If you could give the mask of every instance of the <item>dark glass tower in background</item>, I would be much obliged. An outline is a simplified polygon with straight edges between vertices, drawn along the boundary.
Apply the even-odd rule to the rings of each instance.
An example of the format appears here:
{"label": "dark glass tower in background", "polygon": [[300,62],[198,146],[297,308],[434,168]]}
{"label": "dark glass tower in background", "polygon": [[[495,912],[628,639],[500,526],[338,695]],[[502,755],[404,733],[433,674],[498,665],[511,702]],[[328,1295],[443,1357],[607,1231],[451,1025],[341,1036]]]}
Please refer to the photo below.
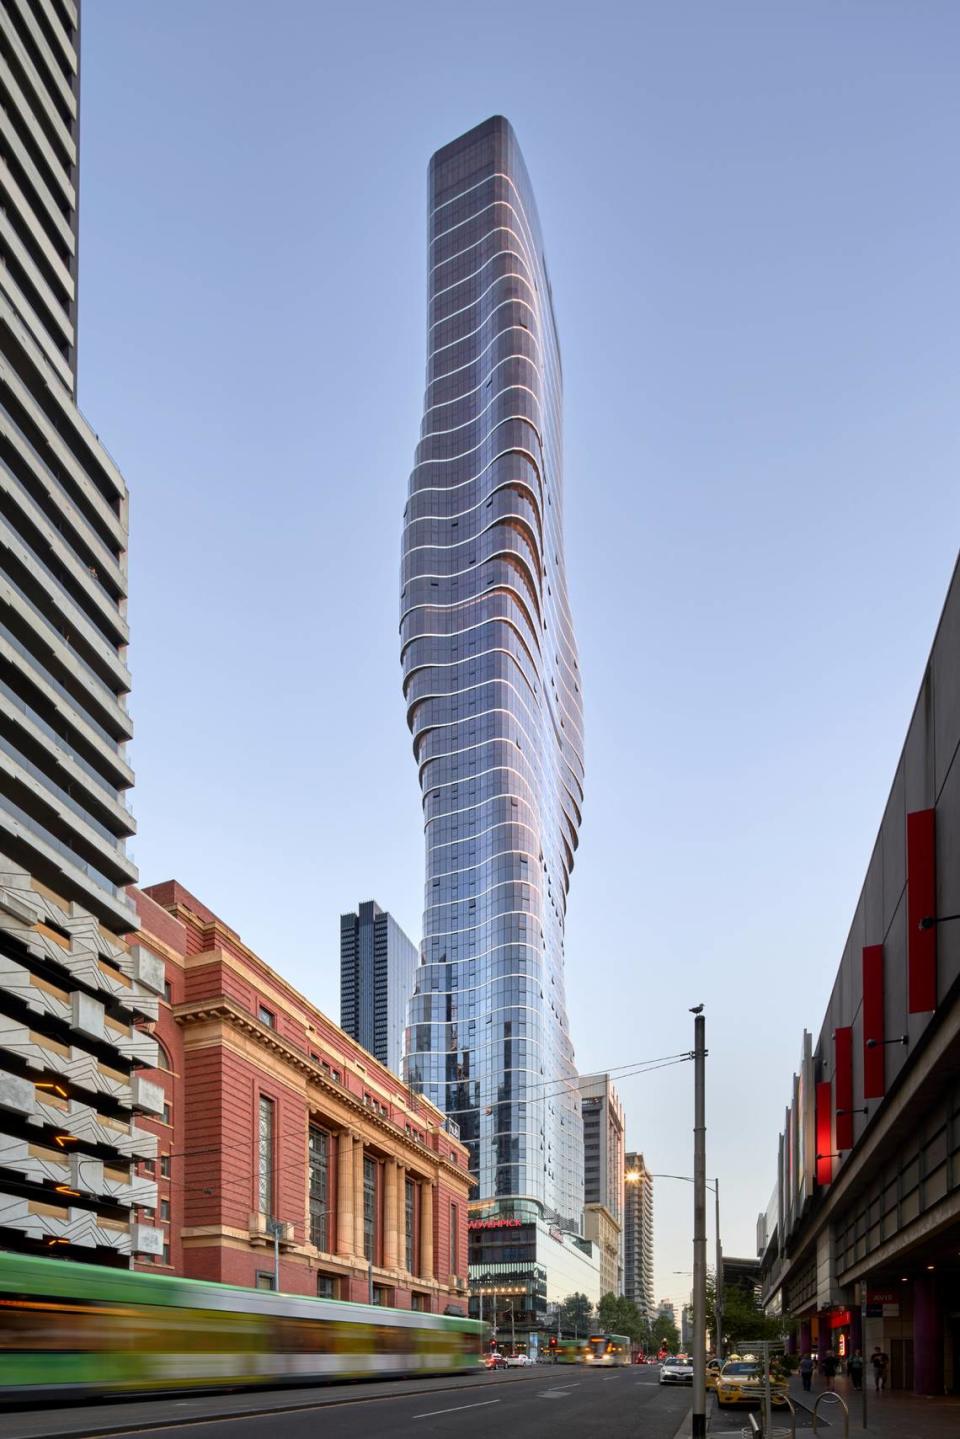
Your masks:
{"label": "dark glass tower in background", "polygon": [[424,420],[409,489],[403,541],[401,634],[404,689],[423,795],[426,848],[424,939],[406,1038],[407,1080],[448,1113],[469,1146],[481,1209],[580,1229],[583,1200],[583,1143],[575,1065],[565,1009],[563,958],[565,910],[580,820],[583,777],[580,679],[566,590],[562,518],[561,365],[550,288],[533,193],[513,129],[495,116],[434,154],[429,168],[428,355]]}
{"label": "dark glass tower in background", "polygon": [[406,1005],[413,988],[417,959],[416,947],[392,917],[371,900],[359,904],[357,911],[340,915],[341,988],[341,1028],[399,1076],[401,1069],[402,1042]]}

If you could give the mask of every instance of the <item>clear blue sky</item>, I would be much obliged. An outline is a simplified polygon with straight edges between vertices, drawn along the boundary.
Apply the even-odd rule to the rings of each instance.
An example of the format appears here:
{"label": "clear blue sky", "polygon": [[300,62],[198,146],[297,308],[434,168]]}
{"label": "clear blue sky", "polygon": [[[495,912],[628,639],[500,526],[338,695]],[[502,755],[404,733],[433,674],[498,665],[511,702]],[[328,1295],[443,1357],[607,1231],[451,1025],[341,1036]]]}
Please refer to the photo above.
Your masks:
{"label": "clear blue sky", "polygon": [[[727,1252],[748,1254],[773,1182],[777,1135],[804,1026],[819,1026],[957,551],[960,461],[957,147],[960,8],[948,0],[737,0],[564,7],[551,3],[322,4],[322,0],[86,0],[84,8],[80,325],[80,402],[124,470],[132,493],[131,602],[138,861],[145,884],[175,875],[332,1015],[338,1015],[338,913],[373,895],[418,939],[423,894],[419,792],[402,709],[397,634],[400,525],[424,387],[425,169],[431,151],[495,111],[514,121],[538,195],[561,333],[566,381],[567,556],[587,704],[587,805],[568,918],[568,1000],[580,1068],[597,1069],[688,1047],[691,1003],[707,1004],[709,1054],[708,1171],[722,1177]],[[690,1172],[691,1073],[685,1066],[623,1084],[631,1140],[655,1171]],[[688,1288],[690,1192],[665,1180],[657,1186],[657,1297]]]}

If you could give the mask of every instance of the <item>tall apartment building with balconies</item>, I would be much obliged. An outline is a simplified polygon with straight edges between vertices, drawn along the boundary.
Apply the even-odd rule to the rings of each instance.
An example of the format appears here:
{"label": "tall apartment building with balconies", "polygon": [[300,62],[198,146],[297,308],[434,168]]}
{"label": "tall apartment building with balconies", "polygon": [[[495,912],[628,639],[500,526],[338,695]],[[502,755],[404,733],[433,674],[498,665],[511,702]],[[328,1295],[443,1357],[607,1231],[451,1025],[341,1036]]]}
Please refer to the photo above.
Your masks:
{"label": "tall apartment building with balconies", "polygon": [[151,1184],[131,1177],[131,1163],[152,1153],[156,1141],[136,1128],[132,1113],[157,1107],[161,1091],[135,1075],[138,1064],[156,1064],[156,1045],[137,1025],[155,1018],[162,971],[151,956],[123,942],[138,922],[125,888],[137,875],[124,843],[135,827],[124,797],[134,778],[124,751],[132,732],[127,707],[127,492],[123,477],[76,404],[79,7],[77,0],[5,0],[0,9],[0,840],[0,1245],[122,1263],[131,1250],[157,1242],[152,1232],[131,1229],[133,1205],[150,1205]]}
{"label": "tall apartment building with balconies", "polygon": [[642,1153],[628,1152],[625,1157],[624,1255],[624,1295],[636,1304],[642,1316],[649,1319],[654,1317],[653,1181],[653,1177],[646,1167]]}
{"label": "tall apartment building with balconies", "polygon": [[614,1282],[607,1287],[617,1294],[623,1293],[623,1236],[625,1123],[623,1107],[616,1089],[606,1073],[582,1076],[579,1081],[584,1149],[584,1197],[587,1235],[593,1238],[597,1220],[590,1216],[598,1208],[605,1208],[609,1217],[604,1226],[604,1243],[608,1248],[613,1241],[612,1226],[615,1226],[616,1261],[613,1270]]}

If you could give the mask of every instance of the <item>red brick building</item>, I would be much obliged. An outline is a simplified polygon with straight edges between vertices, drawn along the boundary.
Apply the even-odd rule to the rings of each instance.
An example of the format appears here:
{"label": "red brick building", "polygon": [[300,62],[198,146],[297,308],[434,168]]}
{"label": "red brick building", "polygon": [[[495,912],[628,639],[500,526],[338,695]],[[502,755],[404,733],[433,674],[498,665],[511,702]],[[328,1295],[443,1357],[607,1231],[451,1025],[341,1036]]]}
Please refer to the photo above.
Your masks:
{"label": "red brick building", "polygon": [[468,1170],[466,1149],[448,1132],[443,1114],[416,1095],[260,959],[221,920],[173,880],[133,893],[142,926],[136,942],[165,962],[167,986],[156,1029],[161,1067],[152,1077],[164,1088],[164,1117],[141,1121],[158,1136],[158,1158],[141,1168],[158,1181],[158,1212],[140,1216],[167,1234],[163,1257],[141,1257],[136,1267],[250,1286],[273,1287],[274,1255],[271,1220],[280,1223],[280,1290],[333,1297],[435,1311],[466,1311]]}

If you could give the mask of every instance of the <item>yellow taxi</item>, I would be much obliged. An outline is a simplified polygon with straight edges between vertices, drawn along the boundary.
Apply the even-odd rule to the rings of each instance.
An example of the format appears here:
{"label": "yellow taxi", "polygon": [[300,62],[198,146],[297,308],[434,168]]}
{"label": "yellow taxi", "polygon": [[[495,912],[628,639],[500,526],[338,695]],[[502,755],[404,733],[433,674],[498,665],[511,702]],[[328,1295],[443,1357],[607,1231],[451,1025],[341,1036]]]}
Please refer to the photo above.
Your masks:
{"label": "yellow taxi", "polygon": [[[764,1396],[762,1366],[758,1360],[748,1356],[729,1360],[723,1366],[714,1384],[718,1406],[744,1403],[760,1403]],[[771,1371],[770,1381],[772,1404],[786,1406],[787,1379]]]}
{"label": "yellow taxi", "polygon": [[705,1383],[707,1390],[715,1389],[716,1385],[722,1366],[722,1362],[715,1358],[707,1360],[705,1372]]}

